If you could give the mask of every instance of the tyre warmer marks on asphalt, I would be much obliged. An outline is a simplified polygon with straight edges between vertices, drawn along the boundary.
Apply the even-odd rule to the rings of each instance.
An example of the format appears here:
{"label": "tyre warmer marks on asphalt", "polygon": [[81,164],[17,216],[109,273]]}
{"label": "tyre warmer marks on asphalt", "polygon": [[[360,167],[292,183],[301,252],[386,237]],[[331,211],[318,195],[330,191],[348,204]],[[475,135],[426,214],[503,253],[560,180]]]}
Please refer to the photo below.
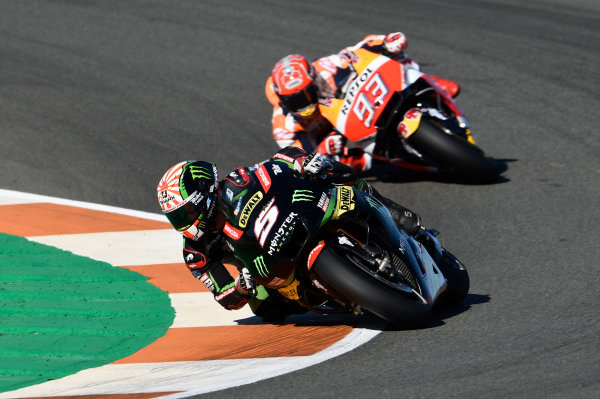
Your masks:
{"label": "tyre warmer marks on asphalt", "polygon": [[250,383],[304,368],[342,354],[372,339],[382,328],[382,324],[356,326],[357,321],[346,316],[323,316],[311,314],[291,317],[285,324],[262,324],[247,308],[237,311],[224,311],[215,301],[203,285],[193,278],[181,260],[181,237],[172,230],[162,215],[22,193],[0,189],[0,232],[21,237],[139,273],[147,278],[149,283],[167,292],[176,316],[165,334],[135,353],[100,367],[89,368],[69,376],[9,392],[0,393],[0,398],[63,397],[145,398],[156,397],[179,398]]}

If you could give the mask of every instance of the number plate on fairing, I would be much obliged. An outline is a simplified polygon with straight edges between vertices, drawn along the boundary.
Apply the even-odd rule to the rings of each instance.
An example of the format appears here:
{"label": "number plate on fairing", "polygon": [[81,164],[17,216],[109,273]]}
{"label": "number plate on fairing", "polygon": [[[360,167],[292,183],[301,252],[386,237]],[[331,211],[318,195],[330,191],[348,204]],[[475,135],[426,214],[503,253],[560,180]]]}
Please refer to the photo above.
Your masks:
{"label": "number plate on fairing", "polygon": [[404,72],[400,63],[380,54],[373,53],[363,49],[355,51],[358,60],[352,64],[357,73],[356,77],[349,85],[344,97],[332,99],[326,104],[321,104],[319,107],[321,114],[331,121],[338,131],[351,141],[359,141],[375,134],[377,130],[375,123],[385,108],[394,92],[403,90]]}

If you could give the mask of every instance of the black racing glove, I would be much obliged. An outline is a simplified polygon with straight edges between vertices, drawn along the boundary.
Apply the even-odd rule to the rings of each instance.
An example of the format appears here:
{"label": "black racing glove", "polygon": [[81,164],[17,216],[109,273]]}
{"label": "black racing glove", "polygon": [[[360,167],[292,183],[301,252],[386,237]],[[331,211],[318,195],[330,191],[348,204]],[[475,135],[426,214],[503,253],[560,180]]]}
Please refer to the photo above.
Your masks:
{"label": "black racing glove", "polygon": [[356,179],[356,174],[353,168],[349,166],[333,160],[319,153],[311,153],[306,159],[299,170],[301,177],[317,180],[332,184],[342,184],[353,183]]}
{"label": "black racing glove", "polygon": [[236,279],[236,283],[235,287],[238,292],[243,295],[249,297],[253,297],[257,295],[256,285],[250,274],[249,270],[244,267]]}

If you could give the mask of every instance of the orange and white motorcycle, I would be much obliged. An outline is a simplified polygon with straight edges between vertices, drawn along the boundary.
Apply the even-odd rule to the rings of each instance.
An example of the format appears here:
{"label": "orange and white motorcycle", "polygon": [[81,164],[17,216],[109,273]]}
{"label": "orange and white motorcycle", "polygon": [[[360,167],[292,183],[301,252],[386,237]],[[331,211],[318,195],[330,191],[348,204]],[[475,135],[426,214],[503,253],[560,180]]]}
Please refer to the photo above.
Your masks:
{"label": "orange and white motorcycle", "polygon": [[498,162],[488,156],[477,145],[466,118],[453,98],[431,77],[410,65],[364,49],[353,50],[350,68],[354,70],[352,77],[344,86],[343,96],[322,101],[319,107],[320,111],[342,135],[378,160],[413,170],[451,175],[459,175],[480,183],[496,181],[502,171]]}

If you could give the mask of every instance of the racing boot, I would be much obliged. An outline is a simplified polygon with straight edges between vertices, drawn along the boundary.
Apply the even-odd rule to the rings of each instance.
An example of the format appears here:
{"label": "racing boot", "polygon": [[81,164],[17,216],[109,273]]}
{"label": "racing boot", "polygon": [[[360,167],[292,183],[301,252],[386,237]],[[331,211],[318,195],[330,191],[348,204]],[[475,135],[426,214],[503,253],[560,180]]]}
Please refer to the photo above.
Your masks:
{"label": "racing boot", "polygon": [[436,263],[441,260],[442,253],[439,244],[435,238],[439,233],[435,230],[431,229],[427,229],[422,225],[420,216],[390,199],[383,196],[373,187],[365,181],[361,179],[357,179],[355,186],[359,189],[372,195],[385,205],[388,209],[397,227],[403,230],[424,246]]}
{"label": "racing boot", "polygon": [[453,98],[457,97],[460,91],[460,86],[455,82],[450,80],[446,80],[438,77],[436,76],[430,76],[432,80],[433,80],[444,90],[445,90],[448,95]]}
{"label": "racing boot", "polygon": [[[431,235],[435,236],[439,233],[434,230],[428,230],[421,225],[421,220],[420,216],[384,197],[379,199],[390,211],[397,226],[405,231],[416,240],[422,244],[433,259],[437,262],[441,260],[441,254],[440,249],[436,248],[435,238],[432,239]],[[427,231],[431,232],[427,235]]]}
{"label": "racing boot", "polygon": [[356,179],[355,187],[373,196],[377,199],[384,205],[387,207],[397,227],[403,230],[408,234],[415,237],[421,228],[421,217],[410,210],[383,196],[371,185],[362,179]]}
{"label": "racing boot", "polygon": [[387,207],[395,222],[398,228],[404,230],[408,234],[415,237],[421,228],[421,217],[408,209],[401,206],[388,198],[387,198],[380,195],[375,197]]}
{"label": "racing boot", "polygon": [[389,210],[397,226],[423,245],[432,258],[438,263],[441,259],[441,255],[440,248],[436,248],[435,237],[438,233],[436,230],[428,230],[422,225],[420,216],[409,210],[397,204],[393,201],[384,197],[378,198]]}

